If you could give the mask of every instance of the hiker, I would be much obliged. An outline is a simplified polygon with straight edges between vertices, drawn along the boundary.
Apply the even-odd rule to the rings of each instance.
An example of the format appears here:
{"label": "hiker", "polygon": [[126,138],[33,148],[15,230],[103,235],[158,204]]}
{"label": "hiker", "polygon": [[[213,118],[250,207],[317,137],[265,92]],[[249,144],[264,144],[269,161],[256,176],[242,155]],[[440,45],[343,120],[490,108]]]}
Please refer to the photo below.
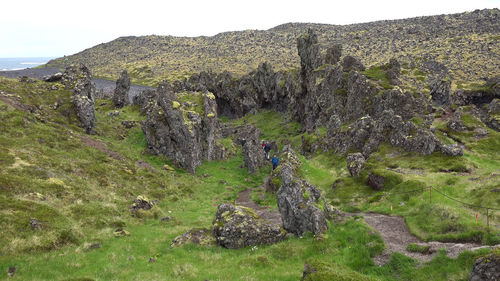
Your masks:
{"label": "hiker", "polygon": [[271,145],[267,142],[266,141],[264,148],[265,153],[267,161],[268,160],[270,159],[269,154],[270,156]]}
{"label": "hiker", "polygon": [[265,142],[266,141],[262,140],[262,149],[266,148],[265,147]]}
{"label": "hiker", "polygon": [[272,165],[272,169],[275,170],[279,163],[279,159],[277,154],[274,154],[274,155],[271,161]]}
{"label": "hiker", "polygon": [[242,138],[241,141],[241,145],[243,148],[246,143],[246,138]]}

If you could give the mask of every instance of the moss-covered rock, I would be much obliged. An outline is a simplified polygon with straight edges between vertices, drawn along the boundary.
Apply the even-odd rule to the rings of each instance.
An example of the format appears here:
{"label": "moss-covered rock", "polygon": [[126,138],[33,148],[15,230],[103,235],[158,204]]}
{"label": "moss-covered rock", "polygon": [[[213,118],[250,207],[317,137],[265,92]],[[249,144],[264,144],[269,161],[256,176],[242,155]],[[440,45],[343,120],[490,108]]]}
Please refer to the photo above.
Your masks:
{"label": "moss-covered rock", "polygon": [[222,204],[218,207],[213,224],[213,232],[218,244],[224,247],[233,249],[262,244],[272,244],[284,239],[286,232],[283,228],[276,224],[274,224],[261,218],[251,209],[247,207],[227,204]]}

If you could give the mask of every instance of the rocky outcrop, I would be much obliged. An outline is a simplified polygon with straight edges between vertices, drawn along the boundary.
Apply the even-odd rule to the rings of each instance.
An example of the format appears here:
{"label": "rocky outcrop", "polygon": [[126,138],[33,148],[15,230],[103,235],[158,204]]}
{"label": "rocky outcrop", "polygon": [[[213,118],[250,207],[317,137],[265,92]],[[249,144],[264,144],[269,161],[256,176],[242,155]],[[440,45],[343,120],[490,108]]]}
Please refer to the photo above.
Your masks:
{"label": "rocky outcrop", "polygon": [[259,168],[266,164],[265,155],[261,145],[260,136],[261,134],[259,129],[252,125],[245,126],[244,135],[241,136],[241,138],[244,143],[242,147],[243,160],[246,168],[250,174],[254,174],[258,172]]}
{"label": "rocky outcrop", "polygon": [[133,104],[139,106],[141,114],[146,114],[153,106],[156,102],[158,97],[157,94],[156,90],[150,89],[146,89],[148,90],[141,91],[138,95],[134,96],[133,100]]}
{"label": "rocky outcrop", "polygon": [[123,70],[120,77],[119,78],[116,82],[116,87],[113,93],[113,95],[112,99],[115,106],[115,107],[120,108],[129,104],[129,98],[128,94],[130,89],[130,79],[126,70]]}
{"label": "rocky outcrop", "polygon": [[277,203],[282,219],[284,229],[296,235],[301,236],[310,231],[316,234],[324,233],[327,229],[326,221],[329,216],[330,211],[330,207],[322,196],[319,190],[308,182],[300,177],[298,173],[301,163],[293,151],[289,146],[285,146],[281,155],[282,163],[280,169],[280,175],[281,184],[277,194]]}
{"label": "rocky outcrop", "polygon": [[347,56],[344,57],[342,63],[342,67],[344,72],[348,72],[352,70],[359,71],[364,71],[365,69],[364,65],[362,64],[360,60],[352,56],[347,55]]}
{"label": "rocky outcrop", "polygon": [[224,247],[232,249],[242,248],[248,246],[267,244],[273,244],[285,238],[286,232],[283,228],[276,224],[273,224],[259,217],[252,209],[242,206],[222,204],[218,206],[213,223],[213,233],[218,244]]}
{"label": "rocky outcrop", "polygon": [[342,55],[342,45],[340,44],[334,44],[333,46],[329,47],[326,51],[325,59],[324,63],[333,65],[339,63],[340,59]]}
{"label": "rocky outcrop", "polygon": [[73,88],[73,101],[76,110],[76,114],[87,134],[94,134],[95,119],[95,87],[89,69],[83,65],[78,66],[80,67],[72,66],[66,69],[62,79],[67,87]]}
{"label": "rocky outcrop", "polygon": [[[150,151],[156,154],[162,154],[190,172],[194,173],[198,165],[200,165],[203,159],[208,160],[221,159],[224,155],[224,147],[217,142],[220,138],[220,127],[217,115],[217,105],[215,101],[215,96],[209,92],[187,92],[175,94],[167,83],[161,83],[157,90],[158,97],[156,102],[152,104],[147,114],[147,119],[141,123]],[[185,102],[181,99],[192,101],[190,102]]]}
{"label": "rocky outcrop", "polygon": [[449,120],[446,125],[447,125],[448,128],[456,132],[460,132],[465,130],[465,127],[463,123],[462,118],[463,112],[461,108],[458,108],[451,116]]}
{"label": "rocky outcrop", "polygon": [[363,167],[365,160],[364,156],[360,153],[353,153],[348,155],[346,159],[347,161],[347,167],[351,176],[359,177],[360,172]]}
{"label": "rocky outcrop", "polygon": [[471,272],[469,278],[470,281],[496,281],[500,280],[500,254],[494,253],[489,255],[481,257],[476,260],[474,264]]}
{"label": "rocky outcrop", "polygon": [[441,78],[437,78],[433,80],[432,80],[430,84],[430,92],[432,103],[436,106],[442,106],[449,105],[451,100],[450,99],[450,95],[451,81],[447,79],[448,80],[439,79]]}

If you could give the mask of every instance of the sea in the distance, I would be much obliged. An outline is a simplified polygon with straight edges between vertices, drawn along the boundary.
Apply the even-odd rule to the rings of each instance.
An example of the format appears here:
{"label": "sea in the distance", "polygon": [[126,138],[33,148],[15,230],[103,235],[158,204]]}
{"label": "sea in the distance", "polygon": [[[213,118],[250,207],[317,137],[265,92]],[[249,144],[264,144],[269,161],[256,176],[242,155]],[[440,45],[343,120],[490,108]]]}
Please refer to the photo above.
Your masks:
{"label": "sea in the distance", "polygon": [[18,70],[28,68],[32,68],[46,63],[50,60],[54,58],[52,57],[25,57],[23,58],[0,58],[0,71],[13,70]]}

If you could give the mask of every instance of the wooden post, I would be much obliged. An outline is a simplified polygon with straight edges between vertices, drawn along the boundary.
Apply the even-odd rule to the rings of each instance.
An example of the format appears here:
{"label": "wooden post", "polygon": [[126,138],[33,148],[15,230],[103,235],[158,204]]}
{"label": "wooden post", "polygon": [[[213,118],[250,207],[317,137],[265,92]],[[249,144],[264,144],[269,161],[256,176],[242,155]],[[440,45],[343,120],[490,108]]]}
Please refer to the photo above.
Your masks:
{"label": "wooden post", "polygon": [[430,186],[429,189],[429,202],[432,203],[432,186]]}
{"label": "wooden post", "polygon": [[487,226],[487,230],[489,230],[489,210],[490,209],[486,208],[487,214],[486,212]]}

